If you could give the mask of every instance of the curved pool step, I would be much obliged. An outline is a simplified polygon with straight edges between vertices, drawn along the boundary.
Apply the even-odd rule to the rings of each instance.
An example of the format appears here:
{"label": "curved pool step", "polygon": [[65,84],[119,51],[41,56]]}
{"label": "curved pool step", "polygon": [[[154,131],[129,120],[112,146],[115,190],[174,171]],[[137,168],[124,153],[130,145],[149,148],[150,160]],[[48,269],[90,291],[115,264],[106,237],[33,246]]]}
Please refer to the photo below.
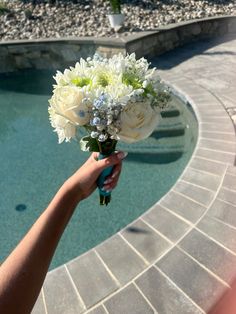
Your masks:
{"label": "curved pool step", "polygon": [[169,107],[167,108],[163,110],[162,109],[161,116],[164,118],[176,117],[180,115],[181,113],[179,109],[172,105],[169,105],[171,106],[167,106]]}
{"label": "curved pool step", "polygon": [[[128,160],[133,160],[138,158],[144,162],[146,160],[150,161],[151,160],[156,163],[165,163],[171,162],[181,157],[186,151],[186,147],[187,145],[185,137],[188,126],[187,122],[186,117],[183,116],[183,111],[178,103],[172,102],[167,108],[161,112],[161,119],[159,123],[154,131],[151,135],[148,140],[148,146],[146,142],[140,142],[136,145],[135,143],[126,146],[126,151],[128,147],[129,156]],[[124,149],[122,143],[119,144],[120,149]]]}
{"label": "curved pool step", "polygon": [[182,136],[185,134],[186,126],[183,125],[183,124],[181,125],[165,126],[159,127],[152,133],[151,137],[153,137],[157,139],[157,140],[161,138],[166,138],[173,137]]}

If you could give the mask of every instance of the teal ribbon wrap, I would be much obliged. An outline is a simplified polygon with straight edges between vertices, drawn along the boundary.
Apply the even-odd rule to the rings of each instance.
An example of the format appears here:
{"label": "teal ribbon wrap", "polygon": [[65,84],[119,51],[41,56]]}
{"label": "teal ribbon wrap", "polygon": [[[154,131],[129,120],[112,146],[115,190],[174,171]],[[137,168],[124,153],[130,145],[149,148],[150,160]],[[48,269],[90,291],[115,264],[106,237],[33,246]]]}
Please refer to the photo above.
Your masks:
{"label": "teal ribbon wrap", "polygon": [[[111,198],[111,192],[104,191],[103,189],[104,183],[108,176],[112,173],[113,167],[114,166],[111,166],[103,170],[99,177],[97,181],[97,185],[99,190],[100,200],[100,205],[106,205],[110,202]],[[105,158],[109,156],[110,155],[105,155],[101,153],[99,153],[98,160],[104,159]]]}

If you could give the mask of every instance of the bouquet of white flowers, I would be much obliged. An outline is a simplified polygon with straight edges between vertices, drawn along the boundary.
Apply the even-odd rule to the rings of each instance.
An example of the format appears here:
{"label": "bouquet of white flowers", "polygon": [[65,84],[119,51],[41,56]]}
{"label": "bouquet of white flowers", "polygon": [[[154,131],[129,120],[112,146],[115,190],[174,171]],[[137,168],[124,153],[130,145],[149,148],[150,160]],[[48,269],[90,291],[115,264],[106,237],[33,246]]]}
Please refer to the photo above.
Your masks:
{"label": "bouquet of white flowers", "polygon": [[[170,97],[168,90],[164,89],[156,75],[155,69],[149,70],[149,63],[143,58],[136,60],[135,54],[125,56],[118,54],[109,59],[96,55],[92,58],[82,59],[76,63],[75,67],[71,67],[62,73],[58,71],[54,78],[58,84],[54,85],[53,95],[49,101],[49,111],[50,121],[52,126],[58,134],[59,144],[64,141],[68,142],[73,138],[77,139],[77,130],[83,128],[87,131],[88,135],[83,137],[80,141],[81,149],[85,151],[96,151],[100,152],[99,158],[102,159],[114,152],[117,141],[122,141],[128,143],[132,143],[147,138],[153,131],[157,124],[160,117],[160,109],[165,107]],[[100,193],[100,204],[109,204],[111,196],[109,192],[103,191],[102,188],[106,177],[111,173],[112,169],[106,169],[101,175],[98,181],[98,186]]]}

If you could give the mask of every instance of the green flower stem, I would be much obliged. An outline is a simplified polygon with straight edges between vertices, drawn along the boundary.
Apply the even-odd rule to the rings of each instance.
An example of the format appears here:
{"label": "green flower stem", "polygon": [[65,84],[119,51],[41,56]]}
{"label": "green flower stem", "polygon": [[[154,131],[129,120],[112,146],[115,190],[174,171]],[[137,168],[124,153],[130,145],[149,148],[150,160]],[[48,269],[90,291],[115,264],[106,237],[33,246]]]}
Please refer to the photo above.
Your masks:
{"label": "green flower stem", "polygon": [[99,148],[99,152],[102,153],[102,148],[101,141],[100,143],[97,139],[97,143]]}

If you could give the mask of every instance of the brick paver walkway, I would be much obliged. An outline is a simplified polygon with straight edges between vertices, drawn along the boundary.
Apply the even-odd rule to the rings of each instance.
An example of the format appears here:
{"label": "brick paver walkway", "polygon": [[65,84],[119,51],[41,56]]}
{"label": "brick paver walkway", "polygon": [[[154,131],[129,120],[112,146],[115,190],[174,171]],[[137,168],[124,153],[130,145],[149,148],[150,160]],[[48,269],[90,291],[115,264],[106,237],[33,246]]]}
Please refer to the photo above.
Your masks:
{"label": "brick paver walkway", "polygon": [[[144,232],[132,233],[125,229],[87,253],[49,273],[48,274],[33,313],[62,314],[86,313],[95,314],[140,314],[157,313],[161,314],[210,313],[218,313],[215,309],[229,303],[230,287],[234,285],[234,279],[236,275],[236,175],[235,158],[236,146],[234,125],[228,113],[236,112],[236,39],[222,38],[217,41],[199,42],[193,43],[153,60],[160,70],[161,76],[173,86],[193,107],[199,123],[199,136],[197,146],[190,162],[180,179],[164,198],[131,225]],[[230,314],[229,310],[225,310],[225,314]]]}

